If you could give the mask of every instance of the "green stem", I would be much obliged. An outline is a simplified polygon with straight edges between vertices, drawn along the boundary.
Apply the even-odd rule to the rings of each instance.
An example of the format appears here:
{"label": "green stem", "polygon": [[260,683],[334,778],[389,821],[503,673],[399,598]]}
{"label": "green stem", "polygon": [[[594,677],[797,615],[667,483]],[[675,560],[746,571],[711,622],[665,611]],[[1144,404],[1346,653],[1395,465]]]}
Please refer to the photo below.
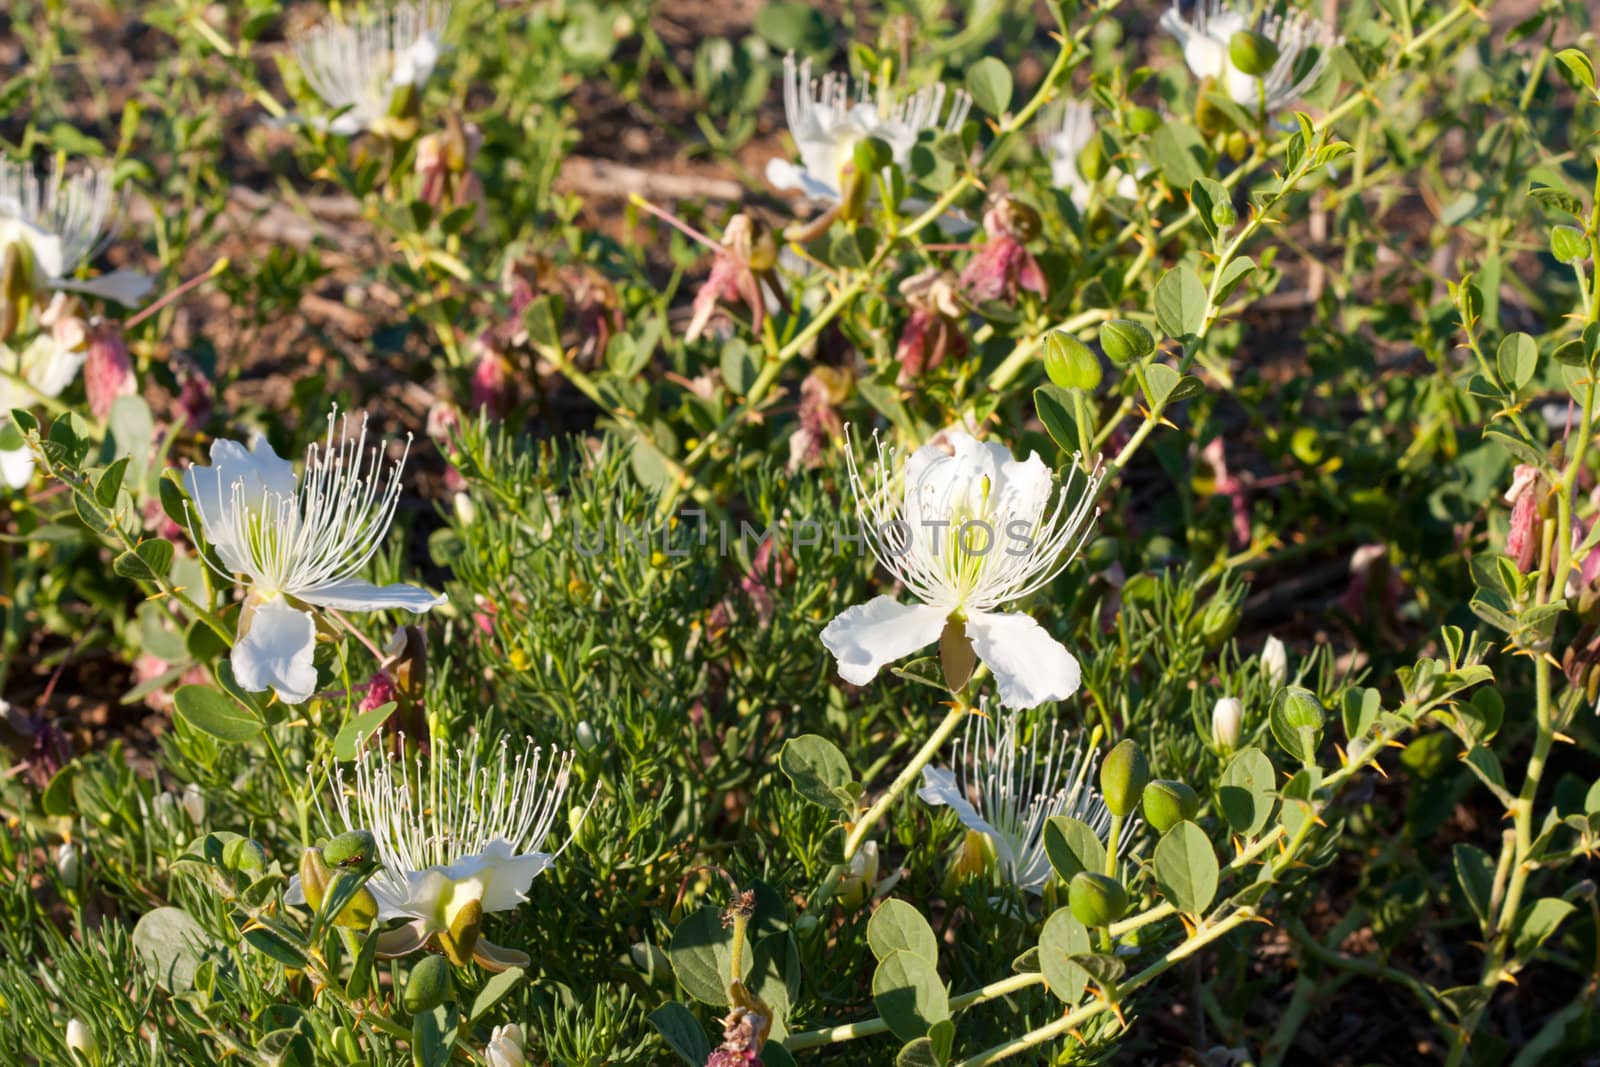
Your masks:
{"label": "green stem", "polygon": [[[782,1044],[791,1052],[887,1033],[890,1027],[880,1016],[866,1020],[791,1034]],[[1031,972],[1011,976],[950,999],[950,1011],[958,1012],[975,1005],[1005,996],[1044,982],[1042,973]]]}
{"label": "green stem", "polygon": [[888,789],[853,826],[846,839],[843,855],[844,862],[848,863],[871,831],[905,791],[920,775],[922,770],[933,758],[948,739],[965,720],[971,710],[965,702],[958,699],[950,711],[907,765],[893,781]]}

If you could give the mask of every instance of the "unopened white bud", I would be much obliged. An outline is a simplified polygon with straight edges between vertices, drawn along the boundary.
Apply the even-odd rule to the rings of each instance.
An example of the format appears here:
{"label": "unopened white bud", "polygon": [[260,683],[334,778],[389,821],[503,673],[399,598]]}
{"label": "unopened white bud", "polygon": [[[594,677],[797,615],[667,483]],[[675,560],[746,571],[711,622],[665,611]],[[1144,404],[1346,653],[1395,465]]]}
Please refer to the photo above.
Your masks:
{"label": "unopened white bud", "polygon": [[1212,734],[1214,742],[1225,751],[1231,751],[1237,747],[1241,732],[1243,716],[1243,706],[1241,701],[1234,697],[1224,697],[1217,700],[1214,706],[1212,716]]}
{"label": "unopened white bud", "polygon": [[58,850],[56,856],[56,869],[61,881],[67,888],[76,889],[81,887],[83,874],[81,849],[73,842],[65,842]]}
{"label": "unopened white bud", "polygon": [[1284,685],[1287,679],[1288,669],[1286,649],[1282,641],[1275,636],[1270,636],[1265,643],[1260,654],[1260,660],[1264,677],[1275,686]]}
{"label": "unopened white bud", "polygon": [[524,1040],[521,1027],[515,1023],[495,1027],[485,1051],[485,1057],[489,1067],[526,1067],[527,1062],[523,1049]]}
{"label": "unopened white bud", "polygon": [[206,802],[204,794],[197,785],[192,783],[186,786],[180,801],[180,805],[193,823],[198,826],[204,823],[206,812]]}
{"label": "unopened white bud", "polygon": [[73,1018],[67,1023],[65,1039],[68,1050],[91,1064],[98,1063],[99,1048],[92,1032],[86,1024],[77,1018]]}

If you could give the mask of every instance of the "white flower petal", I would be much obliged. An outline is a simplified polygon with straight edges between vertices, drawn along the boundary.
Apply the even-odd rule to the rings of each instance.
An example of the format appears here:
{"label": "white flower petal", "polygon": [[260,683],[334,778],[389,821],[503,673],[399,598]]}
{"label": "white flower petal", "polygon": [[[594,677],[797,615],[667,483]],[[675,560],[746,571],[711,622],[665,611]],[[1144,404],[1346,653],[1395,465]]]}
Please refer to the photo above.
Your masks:
{"label": "white flower petal", "polygon": [[553,856],[540,852],[517,855],[510,843],[501,838],[488,843],[479,854],[461,859],[444,870],[445,876],[455,883],[476,880],[482,885],[481,906],[485,913],[511,910],[526,902],[529,888],[538,874],[553,865]]}
{"label": "white flower petal", "polygon": [[976,613],[969,616],[965,625],[966,634],[980,660],[989,667],[996,680],[1000,702],[1008,708],[1026,709],[1045,702],[1066,699],[1079,689],[1080,669],[1075,657],[1030,616],[1019,613]]}
{"label": "white flower petal", "polygon": [[925,802],[934,806],[949,806],[965,827],[987,834],[998,842],[1000,837],[995,827],[981,816],[970,801],[962,792],[952,771],[929,766],[923,768],[923,785],[918,789],[917,796]]}
{"label": "white flower petal", "polygon": [[289,905],[304,906],[308,903],[304,893],[302,882],[299,875],[295,873],[291,879],[284,896],[284,902]]}
{"label": "white flower petal", "polygon": [[309,699],[316,687],[316,673],[313,663],[315,628],[312,617],[306,612],[293,608],[280,598],[256,606],[251,614],[246,632],[234,647],[230,658],[236,679],[245,691],[258,692],[271,687],[286,704],[299,704]]}
{"label": "white flower petal", "polygon": [[847,609],[834,618],[821,633],[822,643],[836,657],[839,675],[852,684],[864,685],[871,681],[883,666],[938,640],[949,612],[947,608],[923,605],[904,605],[885,595]]}
{"label": "white flower petal", "polygon": [[10,489],[22,489],[30,482],[35,466],[35,459],[30,449],[24,448],[13,450],[0,450],[0,475]]}
{"label": "white flower petal", "polygon": [[247,449],[236,441],[221,439],[212,442],[210,467],[192,465],[184,474],[184,485],[198,513],[206,536],[212,541],[225,565],[235,572],[249,573],[251,555],[246,546],[233,544],[234,523],[229,520],[236,506],[259,509],[268,492],[286,499],[295,495],[297,483],[291,463],[278,456],[263,436],[258,434]]}
{"label": "white flower petal", "polygon": [[421,614],[445,603],[447,598],[418,587],[403,583],[381,586],[359,579],[347,578],[324,584],[315,588],[290,590],[297,598],[321,607],[355,611],[371,611],[402,609]]}
{"label": "white flower petal", "polygon": [[57,279],[52,282],[52,288],[79,292],[118,303],[130,307],[137,305],[150,291],[154,285],[153,279],[141,272],[129,269],[119,269],[87,280]]}
{"label": "white flower petal", "polygon": [[46,397],[57,397],[75,380],[87,357],[87,346],[69,347],[57,343],[52,333],[46,332],[35,337],[22,353],[21,362],[25,378],[31,388]]}
{"label": "white flower petal", "polygon": [[417,920],[395,929],[379,933],[376,948],[377,957],[388,959],[399,958],[408,955],[424,946],[434,931],[422,918]]}
{"label": "white flower petal", "polygon": [[[65,255],[63,239],[58,235],[47,232],[20,218],[6,216],[0,211],[0,248],[17,241],[27,245],[32,255],[35,268],[47,278],[57,277],[65,271]],[[10,209],[21,210],[21,205],[9,205]]]}

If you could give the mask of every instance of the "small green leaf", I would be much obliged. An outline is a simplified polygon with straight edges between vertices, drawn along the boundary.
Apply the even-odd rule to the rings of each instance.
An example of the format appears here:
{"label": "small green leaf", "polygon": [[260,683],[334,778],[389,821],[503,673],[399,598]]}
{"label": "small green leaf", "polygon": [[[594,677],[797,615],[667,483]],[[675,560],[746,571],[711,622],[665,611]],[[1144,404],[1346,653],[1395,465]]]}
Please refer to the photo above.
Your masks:
{"label": "small green leaf", "polygon": [[102,507],[110,508],[115,504],[131,459],[125,456],[112,462],[99,477],[94,489],[96,500]]}
{"label": "small green leaf", "polygon": [[1452,849],[1452,864],[1458,884],[1473,912],[1477,917],[1481,928],[1486,929],[1490,921],[1490,902],[1495,865],[1494,860],[1483,850],[1468,843],[1456,843]]}
{"label": "small green leaf", "polygon": [[1044,976],[1051,993],[1067,1005],[1076,1005],[1086,991],[1090,974],[1073,961],[1073,957],[1091,952],[1091,938],[1088,928],[1072,914],[1069,908],[1062,907],[1055,910],[1046,921],[1039,937],[1038,954],[1039,969]]}
{"label": "small green leaf", "polygon": [[1106,856],[1105,847],[1092,828],[1079,819],[1069,816],[1053,816],[1047,821],[1045,831],[1045,845],[1052,867],[1064,881],[1068,882],[1082,870],[1104,871]]}
{"label": "small green leaf", "polygon": [[789,739],[780,753],[779,765],[801,796],[814,804],[841,812],[848,812],[853,806],[853,798],[848,789],[853,780],[845,757],[835,745],[820,736],[808,734]]}
{"label": "small green leaf", "polygon": [[191,684],[180,687],[173,696],[177,716],[194,728],[221,741],[237,743],[251,740],[261,732],[263,724],[246,710],[223,694],[207,686]]}
{"label": "small green leaf", "polygon": [[1525,333],[1518,332],[1506,336],[1500,343],[1496,357],[1497,369],[1503,383],[1514,390],[1519,390],[1528,384],[1536,372],[1538,359],[1538,346],[1534,338]]}
{"label": "small green leaf", "polygon": [[648,1018],[667,1045],[690,1067],[703,1067],[713,1051],[711,1043],[702,1026],[687,1007],[677,1002],[669,1002],[654,1010]]}
{"label": "small green leaf", "polygon": [[1586,89],[1592,93],[1596,91],[1597,82],[1595,69],[1591,60],[1584,52],[1576,48],[1567,48],[1557,53],[1555,57],[1562,65],[1566,72],[1569,80],[1576,88]]}
{"label": "small green leaf", "polygon": [[1218,793],[1219,807],[1234,832],[1252,838],[1264,828],[1271,815],[1274,805],[1275,772],[1269,757],[1256,747],[1246,747],[1234,755],[1224,772]]}
{"label": "small green leaf", "polygon": [[1035,407],[1041,421],[1054,442],[1065,452],[1071,453],[1078,448],[1076,423],[1070,413],[1071,393],[1055,384],[1048,384],[1035,388],[1034,393]]}
{"label": "small green leaf", "polygon": [[973,100],[982,110],[991,115],[998,116],[1005,114],[1009,108],[1013,93],[1013,76],[1008,66],[1000,60],[993,57],[986,57],[979,60],[969,68],[966,77],[966,87]]}
{"label": "small green leaf", "polygon": [[159,539],[150,539],[142,542],[133,548],[120,554],[112,564],[116,575],[138,581],[154,582],[165,578],[174,558],[174,549],[170,542]]}
{"label": "small green leaf", "polygon": [[1514,932],[1514,951],[1519,961],[1527,963],[1544,943],[1576,908],[1568,901],[1554,897],[1545,897],[1524,908],[1517,917]]}
{"label": "small green leaf", "polygon": [[874,956],[881,962],[895,951],[906,951],[921,957],[933,964],[937,964],[937,940],[931,926],[916,907],[902,900],[888,899],[879,906],[868,922],[867,939]]}
{"label": "small green leaf", "polygon": [[1177,338],[1198,335],[1204,322],[1208,304],[1205,286],[1191,268],[1181,265],[1168,271],[1156,285],[1153,304],[1158,325],[1168,337]]}
{"label": "small green leaf", "polygon": [[[707,906],[699,909],[680,923],[674,932],[668,950],[668,955],[679,984],[695,999],[714,1006],[726,1006],[728,1002],[726,987],[731,974],[732,952],[732,933],[722,924],[722,912],[718,908]],[[747,952],[743,955],[741,980],[748,976],[753,962],[753,953]]]}
{"label": "small green leaf", "polygon": [[195,919],[181,908],[169,906],[156,908],[144,914],[135,925],[132,936],[134,951],[162,988],[174,994],[193,988],[196,971],[202,959],[214,947],[210,937]]}
{"label": "small green leaf", "polygon": [[1220,869],[1214,850],[1203,830],[1192,821],[1184,821],[1173,827],[1157,843],[1153,856],[1155,877],[1164,897],[1180,911],[1190,915],[1199,915],[1209,906],[1217,891]]}
{"label": "small green leaf", "polygon": [[934,965],[919,955],[904,951],[894,951],[878,965],[873,978],[873,993],[875,1005],[892,1032],[902,1041],[910,1041],[925,1035],[933,1024],[949,1017],[948,995]]}
{"label": "small green leaf", "polygon": [[334,754],[339,761],[351,761],[357,758],[358,746],[362,740],[371,738],[396,710],[397,704],[391,701],[367,712],[356,715],[339,730],[334,742]]}

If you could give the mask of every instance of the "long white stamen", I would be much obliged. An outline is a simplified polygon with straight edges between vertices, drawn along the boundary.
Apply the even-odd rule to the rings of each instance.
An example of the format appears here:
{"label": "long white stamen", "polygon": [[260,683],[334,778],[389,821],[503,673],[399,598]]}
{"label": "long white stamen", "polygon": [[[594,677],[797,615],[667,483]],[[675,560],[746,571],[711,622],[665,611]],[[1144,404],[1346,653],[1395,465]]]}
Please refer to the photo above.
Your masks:
{"label": "long white stamen", "polygon": [[403,57],[420,43],[439,40],[448,20],[449,4],[433,0],[414,3],[396,3],[348,22],[330,18],[294,45],[306,81],[331,109],[348,108],[350,117],[364,129],[386,116],[404,62]]}
{"label": "long white stamen", "polygon": [[59,238],[61,242],[63,276],[69,275],[101,250],[108,235],[108,226],[115,202],[111,168],[98,164],[91,164],[68,177],[63,160],[56,159],[45,174],[36,174],[30,165],[0,160],[0,217],[11,217]]}

